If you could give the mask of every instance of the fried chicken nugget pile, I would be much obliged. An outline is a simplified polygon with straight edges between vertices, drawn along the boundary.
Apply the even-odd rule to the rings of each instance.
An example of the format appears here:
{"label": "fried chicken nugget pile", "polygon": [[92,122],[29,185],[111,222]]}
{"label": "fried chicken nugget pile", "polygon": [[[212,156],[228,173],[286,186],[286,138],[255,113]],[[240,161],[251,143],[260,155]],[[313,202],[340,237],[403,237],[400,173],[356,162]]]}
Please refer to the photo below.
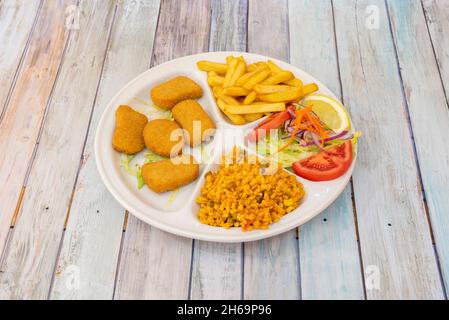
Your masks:
{"label": "fried chicken nugget pile", "polygon": [[189,155],[182,155],[171,159],[150,163],[146,163],[142,168],[142,177],[149,188],[158,193],[169,191],[188,184],[198,178],[199,174],[199,166],[193,156]]}
{"label": "fried chicken nugget pile", "polygon": [[189,78],[184,76],[178,76],[166,82],[160,84],[156,86],[152,89],[150,94],[151,98],[155,105],[161,108],[168,110],[172,109],[177,103],[183,100],[200,98],[202,96],[203,92],[202,88],[195,82]]}
{"label": "fried chicken nugget pile", "polygon": [[144,140],[142,135],[144,128],[148,121],[147,116],[135,111],[130,107],[126,105],[121,105],[116,111],[116,125],[112,140],[112,146],[116,151],[131,155],[139,152],[144,149]]}

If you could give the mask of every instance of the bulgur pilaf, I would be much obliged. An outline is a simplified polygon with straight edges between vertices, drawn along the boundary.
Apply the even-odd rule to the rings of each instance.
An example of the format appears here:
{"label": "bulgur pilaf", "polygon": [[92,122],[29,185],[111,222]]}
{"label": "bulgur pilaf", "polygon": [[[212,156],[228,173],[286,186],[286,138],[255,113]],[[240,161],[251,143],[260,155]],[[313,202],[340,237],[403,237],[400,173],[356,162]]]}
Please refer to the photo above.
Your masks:
{"label": "bulgur pilaf", "polygon": [[304,195],[304,190],[302,184],[296,180],[295,176],[286,172],[277,164],[271,174],[262,174],[263,170],[270,169],[258,159],[249,162],[247,156],[237,155],[235,150],[231,161],[224,159],[218,172],[207,172],[205,179],[205,183],[201,190],[201,194],[196,200],[200,207],[198,214],[200,222],[208,225],[228,228],[233,227],[241,227],[243,231],[258,229],[267,229],[270,224],[276,222],[283,216],[298,207],[300,201]]}

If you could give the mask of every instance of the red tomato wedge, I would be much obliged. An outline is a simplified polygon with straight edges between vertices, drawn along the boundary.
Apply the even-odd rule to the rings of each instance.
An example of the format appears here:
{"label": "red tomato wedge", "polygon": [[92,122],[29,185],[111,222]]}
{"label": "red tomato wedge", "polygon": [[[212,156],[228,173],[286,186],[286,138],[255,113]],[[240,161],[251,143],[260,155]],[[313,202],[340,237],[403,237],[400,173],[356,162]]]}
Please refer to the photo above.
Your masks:
{"label": "red tomato wedge", "polygon": [[299,176],[312,181],[323,181],[336,179],[345,173],[349,168],[352,162],[352,143],[348,140],[338,146],[328,149],[327,153],[323,151],[308,158],[295,162],[292,166],[293,171]]}
{"label": "red tomato wedge", "polygon": [[294,106],[289,106],[286,110],[273,114],[264,121],[257,126],[247,137],[250,142],[255,142],[259,139],[264,137],[271,129],[276,129],[278,128],[291,118],[291,116],[287,109],[289,109],[294,112],[295,108]]}

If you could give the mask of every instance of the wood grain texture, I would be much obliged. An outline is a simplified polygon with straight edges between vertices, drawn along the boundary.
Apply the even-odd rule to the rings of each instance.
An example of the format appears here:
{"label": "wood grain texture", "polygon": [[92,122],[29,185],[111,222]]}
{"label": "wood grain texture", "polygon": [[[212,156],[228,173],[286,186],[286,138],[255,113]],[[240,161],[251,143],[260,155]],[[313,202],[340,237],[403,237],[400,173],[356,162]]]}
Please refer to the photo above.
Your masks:
{"label": "wood grain texture", "polygon": [[[190,270],[192,255],[192,240],[172,235],[151,227],[130,215],[123,245],[123,251],[120,263],[115,295],[115,299],[186,299],[189,295]],[[156,35],[152,65],[156,65],[168,60],[193,53],[207,51],[208,47],[210,19],[210,4],[209,0],[179,2],[171,0],[161,2],[159,20]]]}
{"label": "wood grain texture", "polygon": [[39,128],[55,81],[69,31],[65,27],[66,18],[65,13],[66,6],[75,4],[76,0],[47,1],[43,4],[29,48],[24,58],[23,65],[19,74],[6,111],[0,126],[0,186],[0,245],[0,252],[3,252],[4,247],[14,213],[24,182],[29,162],[32,156],[39,132]]}
{"label": "wood grain texture", "polygon": [[[100,84],[81,165],[70,211],[70,216],[66,230],[57,267],[51,299],[112,299],[116,272],[122,235],[124,210],[115,200],[102,183],[95,164],[94,153],[94,140],[96,128],[100,118],[110,98],[125,84],[140,73],[147,69],[151,56],[159,9],[160,0],[141,0],[137,1],[123,1],[119,2]],[[74,271],[78,272],[79,286],[72,285]]]}
{"label": "wood grain texture", "polygon": [[440,148],[446,144],[449,133],[449,111],[440,77],[438,68],[427,29],[425,17],[419,2],[388,1],[393,33],[397,51],[413,132],[426,199],[442,273],[446,289],[449,289],[449,235],[447,231],[449,224],[449,198],[447,194],[449,183],[449,148]]}
{"label": "wood grain texture", "polygon": [[[191,292],[190,294],[192,299],[241,299],[242,285],[242,244],[225,244],[201,241],[194,241],[194,245],[191,281]],[[212,0],[211,25],[209,51],[246,51],[247,11],[247,0],[241,0],[232,2],[225,0]]]}
{"label": "wood grain texture", "polygon": [[[427,18],[428,31],[430,32],[434,52],[436,56],[441,78],[445,89],[446,100],[449,104],[449,38],[447,32],[449,29],[449,1],[445,0],[444,1],[430,0],[422,0],[422,4]],[[446,288],[447,286],[447,279],[446,281]]]}
{"label": "wood grain texture", "polygon": [[[244,299],[295,299],[300,298],[298,250],[296,238],[296,229],[284,234],[268,239],[255,242],[246,243],[244,247]],[[248,51],[266,55],[288,61],[289,57],[288,17],[287,0],[283,1],[265,0],[249,0],[248,19]]]}
{"label": "wood grain texture", "polygon": [[[340,1],[333,1],[334,9],[337,41],[344,102],[349,108],[356,127],[362,129],[364,134],[359,144],[358,164],[353,175],[354,188],[362,256],[366,274],[366,289],[368,299],[383,299],[442,298],[443,294],[425,211],[407,118],[407,114],[392,40],[384,1],[355,1],[351,7]],[[379,14],[379,28],[372,24],[367,13],[368,6]],[[379,288],[373,279],[379,270]]]}
{"label": "wood grain texture", "polygon": [[0,52],[0,122],[6,105],[8,94],[14,85],[14,80],[16,73],[19,69],[22,58],[26,52],[28,41],[38,14],[41,0],[7,0],[0,2],[0,38],[2,41],[2,49]]}
{"label": "wood grain texture", "polygon": [[[326,210],[322,214],[306,224],[300,227],[299,238],[299,252],[300,262],[302,299],[363,299],[364,295],[360,261],[354,221],[354,214],[351,196],[351,188],[349,184],[340,197]],[[334,33],[332,5],[330,0],[307,0],[295,1],[291,0],[289,5],[290,57],[291,63],[298,66],[324,82],[338,97],[341,91]]]}
{"label": "wood grain texture", "polygon": [[115,9],[115,2],[101,1],[82,1],[80,7],[79,32],[72,32],[56,86],[49,107],[35,159],[31,169],[18,220],[8,250],[0,279],[0,298],[44,299],[48,296],[63,229],[72,194],[90,116],[102,67],[110,29]]}

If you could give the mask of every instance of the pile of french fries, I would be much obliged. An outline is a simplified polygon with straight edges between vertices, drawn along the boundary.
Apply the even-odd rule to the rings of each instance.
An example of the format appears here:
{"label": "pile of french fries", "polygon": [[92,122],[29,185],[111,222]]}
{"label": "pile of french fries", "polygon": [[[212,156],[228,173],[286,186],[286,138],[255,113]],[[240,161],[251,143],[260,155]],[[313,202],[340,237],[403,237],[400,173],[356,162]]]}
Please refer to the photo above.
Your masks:
{"label": "pile of french fries", "polygon": [[287,102],[297,102],[307,95],[318,90],[318,86],[314,83],[303,85],[303,82],[295,76],[292,72],[282,69],[271,60],[249,64],[248,65],[242,57],[227,56],[226,63],[221,63],[203,60],[197,62],[197,67],[208,74],[207,81],[211,88],[217,104],[221,111],[229,118],[232,123],[239,125],[254,121],[269,113],[281,111],[285,110]]}

